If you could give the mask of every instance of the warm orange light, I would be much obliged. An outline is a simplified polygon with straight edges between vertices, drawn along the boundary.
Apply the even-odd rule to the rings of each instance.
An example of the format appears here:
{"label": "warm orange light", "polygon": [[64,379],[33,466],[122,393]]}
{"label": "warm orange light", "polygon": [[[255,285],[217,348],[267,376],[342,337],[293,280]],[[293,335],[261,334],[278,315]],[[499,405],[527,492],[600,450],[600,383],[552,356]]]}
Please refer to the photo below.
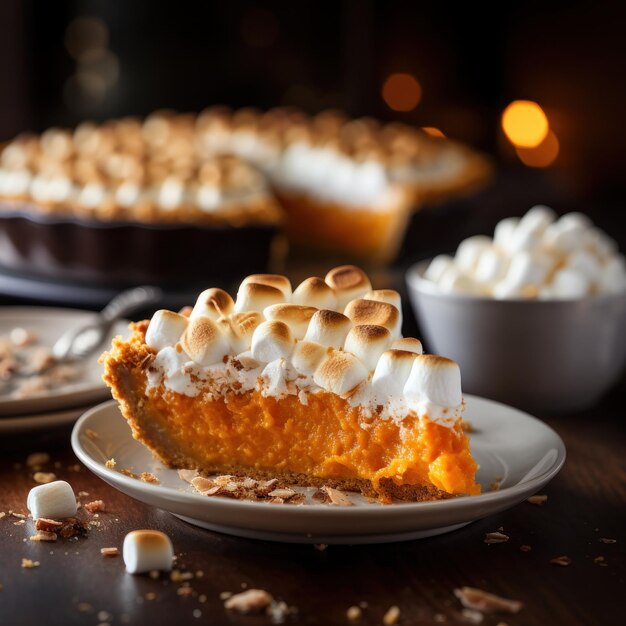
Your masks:
{"label": "warm orange light", "polygon": [[523,148],[533,148],[539,146],[544,140],[548,134],[549,129],[549,125],[547,117],[541,107],[536,102],[521,100],[517,100],[507,106],[502,115],[502,127],[507,137],[515,146]]}
{"label": "warm orange light", "polygon": [[422,127],[422,131],[423,131],[427,134],[433,137],[440,138],[445,138],[445,134],[439,129],[435,127]]}
{"label": "warm orange light", "polygon": [[393,73],[385,81],[382,88],[382,96],[387,105],[394,111],[406,112],[415,109],[421,99],[422,93],[421,86],[413,75],[406,73]]}
{"label": "warm orange light", "polygon": [[554,132],[550,130],[542,143],[533,148],[516,148],[516,152],[521,161],[527,166],[539,168],[547,167],[555,161],[559,153],[559,142]]}

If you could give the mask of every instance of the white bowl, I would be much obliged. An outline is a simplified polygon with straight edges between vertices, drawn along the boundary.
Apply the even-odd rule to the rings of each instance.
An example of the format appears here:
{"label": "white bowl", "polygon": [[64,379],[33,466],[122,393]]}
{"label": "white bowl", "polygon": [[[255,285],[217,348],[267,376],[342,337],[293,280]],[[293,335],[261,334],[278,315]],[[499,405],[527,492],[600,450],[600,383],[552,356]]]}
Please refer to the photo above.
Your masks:
{"label": "white bowl", "polygon": [[572,300],[497,300],[492,298],[441,292],[433,283],[422,277],[430,261],[424,261],[411,267],[406,276],[409,296],[429,351],[457,360],[461,368],[464,391],[505,402],[528,410],[564,412],[584,409],[594,404],[618,379],[626,363],[626,294],[593,296]]}

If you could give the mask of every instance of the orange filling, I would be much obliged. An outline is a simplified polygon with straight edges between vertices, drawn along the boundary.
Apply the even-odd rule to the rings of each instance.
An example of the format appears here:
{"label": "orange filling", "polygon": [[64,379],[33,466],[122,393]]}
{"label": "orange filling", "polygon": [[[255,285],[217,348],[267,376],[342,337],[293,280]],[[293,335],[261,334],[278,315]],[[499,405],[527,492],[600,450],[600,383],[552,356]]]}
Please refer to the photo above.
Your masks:
{"label": "orange filling", "polygon": [[256,469],[294,472],[322,478],[370,480],[375,489],[382,478],[390,478],[397,484],[425,485],[430,483],[449,494],[476,493],[477,487],[474,482],[476,463],[471,457],[467,438],[460,429],[460,423],[451,428],[411,416],[405,418],[401,428],[392,420],[372,419],[367,428],[362,428],[363,417],[342,398],[326,392],[308,395],[308,405],[302,405],[296,396],[287,396],[280,399],[264,397],[257,391],[229,395],[227,400],[202,401],[169,391],[152,390],[153,411],[163,423],[154,425],[174,435],[181,452],[189,459],[194,459],[201,468],[232,465]]}

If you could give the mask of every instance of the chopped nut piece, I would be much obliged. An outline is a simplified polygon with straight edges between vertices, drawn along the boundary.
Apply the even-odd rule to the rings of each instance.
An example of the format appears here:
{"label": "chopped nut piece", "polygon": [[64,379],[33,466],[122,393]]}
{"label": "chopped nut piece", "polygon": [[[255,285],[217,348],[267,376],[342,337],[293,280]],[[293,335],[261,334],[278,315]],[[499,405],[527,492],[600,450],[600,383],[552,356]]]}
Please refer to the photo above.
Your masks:
{"label": "chopped nut piece", "polygon": [[57,540],[57,534],[54,532],[44,531],[40,530],[35,534],[30,537],[30,541],[37,541],[42,542],[40,541],[52,542]]}
{"label": "chopped nut piece", "polygon": [[478,624],[482,623],[483,619],[483,614],[476,610],[464,608],[461,613],[465,621],[474,624]]}
{"label": "chopped nut piece", "polygon": [[33,476],[33,480],[38,483],[42,484],[46,484],[55,481],[57,478],[55,474],[51,472],[36,472]]}
{"label": "chopped nut piece", "polygon": [[101,500],[94,500],[94,501],[84,504],[84,508],[90,513],[93,514],[99,512],[105,512],[105,503]]}
{"label": "chopped nut piece", "polygon": [[63,522],[46,518],[38,518],[35,522],[36,529],[41,531],[48,532],[56,532],[59,528],[63,526]]}
{"label": "chopped nut piece", "polygon": [[11,516],[22,520],[26,519],[26,515],[25,514],[17,513],[13,511],[9,511],[9,515]]}
{"label": "chopped nut piece", "polygon": [[147,483],[154,484],[160,484],[161,481],[155,475],[150,472],[142,472],[140,475],[140,479],[145,482]]}
{"label": "chopped nut piece", "polygon": [[465,608],[477,610],[490,613],[499,611],[513,613],[519,612],[523,607],[523,603],[519,601],[507,599],[490,593],[477,588],[467,587],[463,587],[460,589],[455,589],[454,594],[460,601]]}
{"label": "chopped nut piece", "polygon": [[556,557],[552,559],[551,559],[550,563],[553,564],[565,567],[570,565],[572,561],[568,556],[564,555],[562,556]]}
{"label": "chopped nut piece", "polygon": [[133,472],[129,469],[128,468],[124,468],[120,470],[120,473],[126,476],[137,479],[138,477],[138,475]]}
{"label": "chopped nut piece", "polygon": [[26,460],[26,465],[29,467],[40,466],[49,463],[50,459],[50,454],[43,452],[39,452],[37,453],[33,453],[29,455]]}
{"label": "chopped nut piece", "polygon": [[383,617],[383,624],[386,626],[392,626],[397,623],[400,616],[400,610],[398,606],[392,605],[387,611]]}
{"label": "chopped nut piece", "polygon": [[179,477],[186,482],[191,483],[194,478],[198,476],[198,472],[196,470],[180,469],[178,472]]}
{"label": "chopped nut piece", "polygon": [[350,621],[355,621],[361,618],[362,614],[362,611],[360,607],[356,606],[352,606],[350,607],[349,607],[346,613],[347,619]]}
{"label": "chopped nut piece", "polygon": [[598,540],[602,543],[607,544],[613,544],[617,542],[617,541],[618,540],[609,538],[602,537]]}
{"label": "chopped nut piece", "polygon": [[509,536],[503,533],[499,532],[490,532],[485,535],[484,543],[489,544],[495,544],[507,542],[509,540]]}
{"label": "chopped nut piece", "polygon": [[113,458],[109,459],[105,462],[105,467],[108,469],[114,469],[116,465],[116,460]]}
{"label": "chopped nut piece", "polygon": [[260,611],[269,606],[273,601],[273,597],[267,591],[258,589],[250,589],[234,595],[227,599],[224,604],[225,609],[237,611],[241,613],[246,613]]}
{"label": "chopped nut piece", "polygon": [[234,477],[230,475],[219,475],[214,478],[213,481],[216,485],[225,486],[232,482]]}
{"label": "chopped nut piece", "polygon": [[267,495],[273,498],[278,498],[286,500],[296,495],[296,493],[294,490],[286,488],[279,488],[272,491]]}
{"label": "chopped nut piece", "polygon": [[201,476],[197,476],[191,479],[191,484],[194,488],[201,493],[208,491],[216,487],[216,483],[209,479]]}
{"label": "chopped nut piece", "polygon": [[30,569],[34,568],[39,567],[40,563],[39,561],[34,561],[30,559],[24,558],[22,558],[21,567],[26,569]]}
{"label": "chopped nut piece", "polygon": [[548,497],[547,495],[533,495],[527,499],[527,502],[534,505],[542,505],[547,501]]}
{"label": "chopped nut piece", "polygon": [[89,493],[85,491],[79,491],[77,495],[79,496],[77,497],[85,497],[89,496]]}
{"label": "chopped nut piece", "polygon": [[330,503],[334,505],[345,506],[352,506],[353,504],[349,497],[345,495],[342,491],[326,486],[324,486],[320,489],[327,494],[330,500]]}
{"label": "chopped nut piece", "polygon": [[1,519],[6,516],[6,513],[4,512],[0,512],[0,519]]}
{"label": "chopped nut piece", "polygon": [[100,549],[101,555],[107,557],[114,557],[119,555],[119,549],[116,547],[105,547]]}

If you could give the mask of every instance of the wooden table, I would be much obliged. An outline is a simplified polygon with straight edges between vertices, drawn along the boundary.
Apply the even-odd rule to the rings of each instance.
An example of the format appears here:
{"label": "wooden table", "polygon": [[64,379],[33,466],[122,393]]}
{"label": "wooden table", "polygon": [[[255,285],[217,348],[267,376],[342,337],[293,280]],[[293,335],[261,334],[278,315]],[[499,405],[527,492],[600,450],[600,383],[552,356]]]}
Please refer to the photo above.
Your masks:
{"label": "wooden table", "polygon": [[[145,506],[114,490],[77,463],[69,444],[69,430],[26,436],[3,436],[0,442],[0,511],[26,513],[26,495],[35,484],[24,462],[28,453],[44,451],[51,455],[50,470],[73,485],[75,492],[87,492],[80,501],[102,499],[107,506],[86,538],[45,543],[29,542],[34,526],[8,514],[0,520],[0,625],[5,626],[31,625],[118,624],[149,625],[195,623],[226,624],[253,624],[272,623],[266,615],[239,615],[225,610],[220,594],[246,587],[266,589],[295,610],[284,618],[285,623],[320,624],[347,624],[347,608],[366,602],[359,624],[380,624],[387,609],[396,604],[401,612],[398,624],[468,623],[452,590],[465,585],[478,587],[525,603],[518,615],[485,615],[483,624],[533,625],[544,624],[624,624],[625,581],[626,437],[623,421],[626,389],[616,389],[601,405],[583,414],[547,419],[565,440],[569,455],[564,470],[544,492],[550,497],[542,507],[526,503],[447,535],[411,542],[373,546],[330,546],[322,550],[306,545],[290,545],[234,538],[195,528],[161,511]],[[105,558],[100,555],[100,547],[121,546],[125,533],[136,528],[160,528],[172,538],[180,571],[194,573],[194,579],[182,582],[126,574],[121,557]],[[510,539],[506,544],[486,545],[484,534],[502,527]],[[550,564],[550,560],[566,554],[573,561],[566,567]],[[24,570],[21,558],[39,561],[39,567]],[[616,543],[602,543],[601,538],[617,539]],[[527,553],[519,549],[523,544],[532,547]],[[180,591],[187,584],[193,591]]]}

